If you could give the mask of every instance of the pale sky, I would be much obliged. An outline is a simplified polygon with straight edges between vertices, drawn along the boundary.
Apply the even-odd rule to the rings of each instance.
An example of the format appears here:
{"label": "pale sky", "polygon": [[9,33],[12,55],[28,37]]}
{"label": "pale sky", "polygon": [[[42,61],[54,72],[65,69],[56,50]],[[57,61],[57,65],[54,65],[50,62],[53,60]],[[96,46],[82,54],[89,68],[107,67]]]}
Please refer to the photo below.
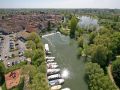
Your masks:
{"label": "pale sky", "polygon": [[115,8],[119,8],[120,10],[120,0],[0,0],[0,8],[110,8],[114,9]]}

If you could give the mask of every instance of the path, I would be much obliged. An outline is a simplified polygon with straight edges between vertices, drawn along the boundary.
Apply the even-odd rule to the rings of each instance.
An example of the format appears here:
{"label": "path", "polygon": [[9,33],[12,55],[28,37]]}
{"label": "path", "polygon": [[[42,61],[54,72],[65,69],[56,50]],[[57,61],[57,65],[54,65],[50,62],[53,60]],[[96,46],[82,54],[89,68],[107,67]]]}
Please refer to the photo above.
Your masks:
{"label": "path", "polygon": [[0,89],[1,90],[2,90],[1,86]]}
{"label": "path", "polygon": [[112,82],[117,89],[118,90],[120,89],[116,86],[116,85],[111,72],[112,71],[111,68],[112,70],[112,65],[109,65],[108,68],[108,74]]}

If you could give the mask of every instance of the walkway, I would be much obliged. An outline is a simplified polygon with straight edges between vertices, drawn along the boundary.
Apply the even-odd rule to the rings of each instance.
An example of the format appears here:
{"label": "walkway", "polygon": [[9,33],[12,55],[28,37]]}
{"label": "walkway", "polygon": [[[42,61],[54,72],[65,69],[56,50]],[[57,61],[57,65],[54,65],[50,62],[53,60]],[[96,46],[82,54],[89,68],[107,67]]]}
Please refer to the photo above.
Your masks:
{"label": "walkway", "polygon": [[112,65],[109,65],[108,68],[108,74],[112,82],[117,89],[118,90],[120,89],[116,86],[116,85],[111,72],[112,71],[111,68],[112,70]]}

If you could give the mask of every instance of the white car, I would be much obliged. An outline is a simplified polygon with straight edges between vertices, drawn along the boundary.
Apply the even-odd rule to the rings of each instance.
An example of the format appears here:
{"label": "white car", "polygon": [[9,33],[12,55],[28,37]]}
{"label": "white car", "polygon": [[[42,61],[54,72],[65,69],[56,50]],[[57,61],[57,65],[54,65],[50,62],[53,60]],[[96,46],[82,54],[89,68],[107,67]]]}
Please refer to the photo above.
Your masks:
{"label": "white car", "polygon": [[70,90],[70,88],[63,88],[65,89],[60,89],[63,90]]}
{"label": "white car", "polygon": [[0,58],[0,61],[2,61],[2,58]]}
{"label": "white car", "polygon": [[7,65],[9,68],[11,66],[10,62],[8,62]]}

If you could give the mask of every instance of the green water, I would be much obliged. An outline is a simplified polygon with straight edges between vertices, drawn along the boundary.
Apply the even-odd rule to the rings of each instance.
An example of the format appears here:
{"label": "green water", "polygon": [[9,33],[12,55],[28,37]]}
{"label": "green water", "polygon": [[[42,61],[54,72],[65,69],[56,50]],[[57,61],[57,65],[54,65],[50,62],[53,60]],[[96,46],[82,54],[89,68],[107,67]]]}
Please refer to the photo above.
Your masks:
{"label": "green water", "polygon": [[75,41],[70,39],[68,36],[65,36],[60,34],[56,34],[54,35],[48,36],[43,39],[44,43],[48,43],[50,48],[51,53],[52,51],[52,56],[55,56],[56,57],[56,61],[60,67],[61,71],[63,71],[63,69],[67,69],[69,71],[69,75],[68,78],[65,78],[65,83],[63,84],[63,88],[66,88],[67,87],[71,89],[72,90],[88,90],[88,87],[86,82],[85,81],[85,70],[84,63],[82,59],[83,58],[79,59],[77,57],[77,45]]}

